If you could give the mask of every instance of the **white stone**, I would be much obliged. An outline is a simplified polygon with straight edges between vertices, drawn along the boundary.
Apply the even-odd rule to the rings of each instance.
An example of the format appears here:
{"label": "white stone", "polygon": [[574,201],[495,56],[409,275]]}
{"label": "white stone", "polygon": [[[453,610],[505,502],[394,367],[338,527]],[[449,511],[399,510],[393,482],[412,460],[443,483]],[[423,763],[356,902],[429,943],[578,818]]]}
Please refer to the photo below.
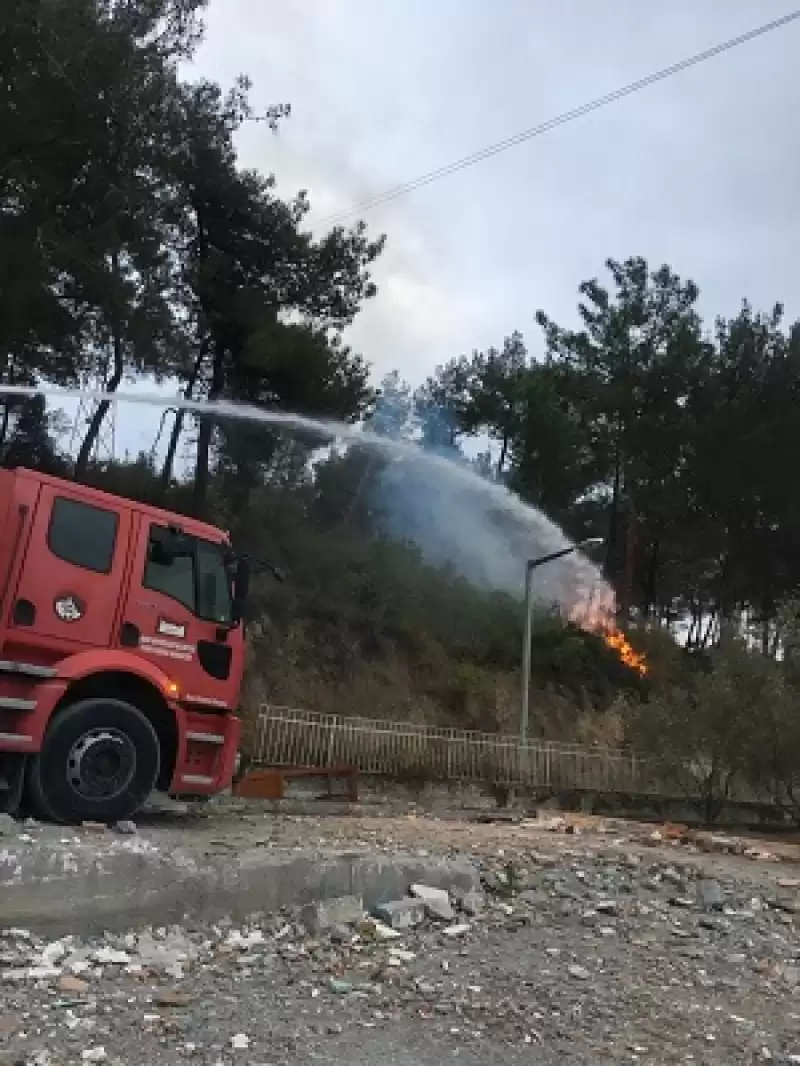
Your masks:
{"label": "white stone", "polygon": [[380,904],[375,907],[375,914],[394,929],[406,929],[419,924],[425,918],[426,906],[422,900],[414,898],[407,898]]}
{"label": "white stone", "polygon": [[450,902],[449,893],[445,890],[421,884],[412,884],[410,888],[411,894],[415,897],[422,900],[429,915],[450,922],[454,916],[454,911]]}
{"label": "white stone", "polygon": [[130,956],[127,952],[117,950],[107,947],[103,947],[93,953],[92,957],[93,961],[100,965],[127,965],[132,961]]}
{"label": "white stone", "polygon": [[412,961],[416,958],[416,954],[414,952],[398,948],[389,948],[390,960],[395,959],[399,963],[407,963]]}
{"label": "white stone", "polygon": [[226,945],[237,949],[241,951],[246,951],[253,947],[263,944],[265,941],[264,933],[259,929],[255,929],[244,933],[238,930],[233,930],[228,936],[225,941]]}
{"label": "white stone", "polygon": [[402,935],[401,933],[375,918],[369,918],[363,923],[363,927],[368,935],[374,936],[375,940],[384,941],[400,939]]}
{"label": "white stone", "polygon": [[471,925],[467,923],[457,923],[446,927],[442,931],[443,935],[453,938],[455,938],[463,935],[470,931]]}

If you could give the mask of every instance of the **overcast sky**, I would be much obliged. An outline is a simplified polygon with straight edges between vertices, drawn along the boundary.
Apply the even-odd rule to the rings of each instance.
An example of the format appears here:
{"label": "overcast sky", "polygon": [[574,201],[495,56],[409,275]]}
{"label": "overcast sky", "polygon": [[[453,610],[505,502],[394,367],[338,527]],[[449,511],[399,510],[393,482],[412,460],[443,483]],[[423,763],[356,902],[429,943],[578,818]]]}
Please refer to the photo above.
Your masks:
{"label": "overcast sky", "polygon": [[[451,356],[500,342],[513,329],[523,330],[534,354],[542,350],[533,315],[540,306],[559,321],[574,321],[577,284],[602,272],[605,258],[644,255],[654,266],[664,262],[699,282],[705,314],[734,313],[745,295],[759,308],[783,300],[790,315],[800,315],[795,289],[800,185],[800,150],[793,146],[800,100],[800,21],[496,157],[365,214],[371,230],[388,234],[387,249],[374,271],[379,290],[351,331],[351,342],[381,374],[395,367],[414,384]],[[316,222],[354,207],[386,189],[528,127],[791,10],[788,0],[673,0],[668,5],[629,0],[550,0],[212,0],[195,72],[228,84],[241,72],[252,77],[254,106],[289,101],[293,115],[274,136],[261,125],[249,125],[240,136],[241,162],[276,175],[282,196],[307,188]],[[119,420],[142,419],[138,410]]]}

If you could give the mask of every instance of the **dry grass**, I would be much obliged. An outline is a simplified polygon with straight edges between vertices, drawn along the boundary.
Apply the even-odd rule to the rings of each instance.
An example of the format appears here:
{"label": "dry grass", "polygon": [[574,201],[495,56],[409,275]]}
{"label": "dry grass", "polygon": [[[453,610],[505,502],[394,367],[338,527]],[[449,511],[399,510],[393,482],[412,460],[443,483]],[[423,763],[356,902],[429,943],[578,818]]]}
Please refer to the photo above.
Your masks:
{"label": "dry grass", "polygon": [[[255,648],[251,653],[243,691],[245,731],[251,726],[259,707],[265,704],[298,708],[315,712],[513,734],[518,731],[520,712],[520,687],[517,675],[470,672],[456,676],[452,689],[421,686],[419,676],[397,657],[360,665],[350,673],[347,683],[331,681],[313,660],[302,661],[289,654],[272,660]],[[599,713],[578,705],[565,694],[539,687],[530,693],[530,736],[541,740],[609,747],[621,746],[623,739],[622,708]]]}

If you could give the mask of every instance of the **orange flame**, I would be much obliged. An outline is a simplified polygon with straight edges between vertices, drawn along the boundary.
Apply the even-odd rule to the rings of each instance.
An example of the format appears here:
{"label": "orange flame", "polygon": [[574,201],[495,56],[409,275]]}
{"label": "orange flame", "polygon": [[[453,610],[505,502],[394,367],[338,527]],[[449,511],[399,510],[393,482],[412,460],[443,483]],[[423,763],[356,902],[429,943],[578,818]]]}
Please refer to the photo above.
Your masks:
{"label": "orange flame", "polygon": [[608,647],[614,650],[624,664],[644,677],[649,669],[645,656],[634,648],[623,633],[617,627],[614,621],[614,603],[598,592],[583,603],[575,607],[570,614],[570,620],[586,631],[600,635]]}
{"label": "orange flame", "polygon": [[614,629],[610,629],[601,634],[607,646],[615,650],[624,664],[644,677],[648,672],[648,667],[645,657],[633,647],[621,631]]}

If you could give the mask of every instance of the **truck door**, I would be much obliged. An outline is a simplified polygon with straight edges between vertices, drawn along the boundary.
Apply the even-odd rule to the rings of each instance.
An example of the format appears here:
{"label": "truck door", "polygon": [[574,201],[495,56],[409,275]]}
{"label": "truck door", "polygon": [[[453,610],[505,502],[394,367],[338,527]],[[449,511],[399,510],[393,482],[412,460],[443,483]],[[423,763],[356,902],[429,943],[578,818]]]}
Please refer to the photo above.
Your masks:
{"label": "truck door", "polygon": [[188,537],[189,552],[170,558],[159,552],[160,538],[169,531],[163,526],[142,516],[136,540],[129,596],[122,617],[120,645],[134,647],[161,668],[175,684],[179,697],[189,702],[221,709],[236,706],[243,652],[240,643],[224,636],[231,609],[229,584],[219,545],[194,537]]}
{"label": "truck door", "polygon": [[111,509],[78,492],[45,484],[40,489],[19,580],[10,604],[8,627],[29,639],[38,636],[57,641],[64,651],[73,646],[106,647],[110,645],[122,587],[131,525],[131,512],[123,506]]}

